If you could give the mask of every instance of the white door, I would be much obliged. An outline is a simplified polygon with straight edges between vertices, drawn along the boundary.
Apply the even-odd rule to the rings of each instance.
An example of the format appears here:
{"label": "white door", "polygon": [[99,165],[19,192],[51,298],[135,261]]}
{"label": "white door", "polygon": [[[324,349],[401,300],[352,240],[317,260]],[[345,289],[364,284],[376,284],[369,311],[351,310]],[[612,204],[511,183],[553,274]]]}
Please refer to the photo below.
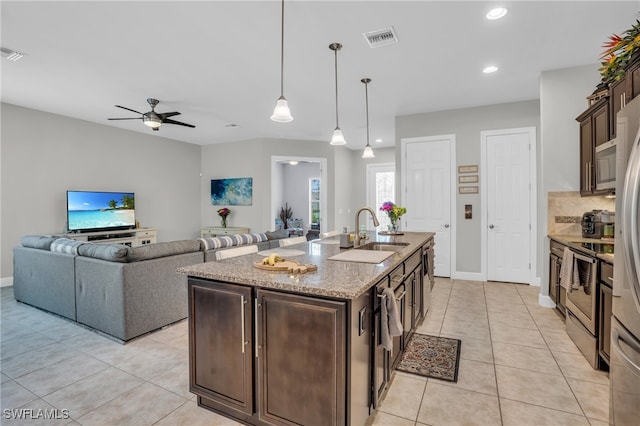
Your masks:
{"label": "white door", "polygon": [[452,230],[451,203],[451,169],[452,151],[454,140],[452,135],[403,140],[404,154],[403,180],[406,190],[403,203],[408,212],[403,216],[402,228],[408,231],[420,231],[435,232],[435,276],[451,277]]}
{"label": "white door", "polygon": [[536,207],[531,204],[531,176],[530,171],[531,139],[535,137],[531,129],[515,129],[490,132],[483,132],[482,137],[486,158],[486,203],[487,207],[486,222],[486,242],[487,280],[523,283],[530,283],[531,253],[531,210]]}

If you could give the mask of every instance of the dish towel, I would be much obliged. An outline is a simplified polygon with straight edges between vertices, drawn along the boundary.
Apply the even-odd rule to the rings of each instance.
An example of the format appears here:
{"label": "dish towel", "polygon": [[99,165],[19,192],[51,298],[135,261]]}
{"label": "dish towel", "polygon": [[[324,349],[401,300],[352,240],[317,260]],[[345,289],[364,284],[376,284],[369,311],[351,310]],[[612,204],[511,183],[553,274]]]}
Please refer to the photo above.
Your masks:
{"label": "dish towel", "polygon": [[399,308],[396,301],[394,291],[390,288],[385,288],[382,293],[381,314],[381,342],[383,347],[388,350],[391,351],[393,347],[393,336],[399,336],[403,334],[403,326],[401,321]]}
{"label": "dish towel", "polygon": [[569,291],[579,288],[580,284],[580,280],[578,268],[578,262],[573,253],[569,248],[566,247],[564,248],[562,264],[560,272],[560,285]]}

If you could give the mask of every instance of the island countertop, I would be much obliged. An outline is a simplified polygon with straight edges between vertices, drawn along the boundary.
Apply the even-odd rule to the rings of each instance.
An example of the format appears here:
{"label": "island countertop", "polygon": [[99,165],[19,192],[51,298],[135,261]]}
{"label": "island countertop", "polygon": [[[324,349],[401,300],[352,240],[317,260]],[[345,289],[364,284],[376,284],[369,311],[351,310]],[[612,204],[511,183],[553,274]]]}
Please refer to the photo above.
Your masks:
{"label": "island countertop", "polygon": [[267,288],[284,290],[304,294],[324,296],[342,299],[355,299],[363,294],[408,257],[434,237],[435,233],[425,232],[406,232],[402,235],[381,235],[374,232],[368,232],[369,238],[363,242],[394,242],[409,243],[403,247],[398,246],[393,255],[377,264],[329,260],[328,258],[349,249],[341,249],[339,245],[339,236],[316,240],[286,247],[280,250],[297,250],[304,253],[296,256],[286,256],[287,260],[291,260],[304,264],[312,264],[318,267],[318,271],[301,274],[293,274],[277,271],[268,271],[256,268],[253,264],[263,259],[265,255],[253,254],[178,268],[177,272],[188,276]]}

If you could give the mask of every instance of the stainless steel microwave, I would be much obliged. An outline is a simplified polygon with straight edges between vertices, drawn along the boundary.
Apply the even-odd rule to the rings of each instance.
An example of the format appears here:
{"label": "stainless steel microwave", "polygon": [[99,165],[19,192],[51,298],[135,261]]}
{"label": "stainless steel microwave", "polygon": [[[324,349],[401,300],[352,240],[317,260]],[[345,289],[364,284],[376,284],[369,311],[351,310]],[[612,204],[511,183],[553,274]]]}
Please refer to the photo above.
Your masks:
{"label": "stainless steel microwave", "polygon": [[615,189],[616,175],[616,140],[614,139],[600,145],[595,148],[595,166],[596,190]]}

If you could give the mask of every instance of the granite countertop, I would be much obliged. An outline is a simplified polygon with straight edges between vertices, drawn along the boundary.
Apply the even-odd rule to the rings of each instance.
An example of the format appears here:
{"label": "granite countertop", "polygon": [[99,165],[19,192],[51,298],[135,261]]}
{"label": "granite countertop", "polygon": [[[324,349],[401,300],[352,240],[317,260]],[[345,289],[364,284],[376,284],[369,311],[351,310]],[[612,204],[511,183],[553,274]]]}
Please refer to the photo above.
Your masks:
{"label": "granite countertop", "polygon": [[393,241],[409,243],[407,247],[398,247],[398,251],[379,264],[327,260],[330,257],[349,249],[339,249],[339,236],[318,240],[314,240],[282,248],[288,250],[300,250],[303,254],[296,256],[286,256],[287,260],[295,261],[300,263],[317,265],[318,271],[302,274],[290,274],[286,272],[268,271],[254,267],[253,263],[261,260],[266,256],[254,254],[178,268],[177,272],[188,276],[290,291],[305,294],[324,296],[342,299],[355,299],[363,294],[410,255],[421,247],[436,234],[425,232],[406,232],[402,235],[393,236],[379,235],[374,232],[368,232],[369,238],[362,243],[367,243],[372,241],[387,242]]}
{"label": "granite countertop", "polygon": [[612,264],[614,263],[614,253],[598,253],[583,246],[582,243],[599,244],[610,244],[614,245],[614,241],[607,239],[584,238],[580,236],[562,235],[548,235],[549,238],[562,244],[566,245]]}

